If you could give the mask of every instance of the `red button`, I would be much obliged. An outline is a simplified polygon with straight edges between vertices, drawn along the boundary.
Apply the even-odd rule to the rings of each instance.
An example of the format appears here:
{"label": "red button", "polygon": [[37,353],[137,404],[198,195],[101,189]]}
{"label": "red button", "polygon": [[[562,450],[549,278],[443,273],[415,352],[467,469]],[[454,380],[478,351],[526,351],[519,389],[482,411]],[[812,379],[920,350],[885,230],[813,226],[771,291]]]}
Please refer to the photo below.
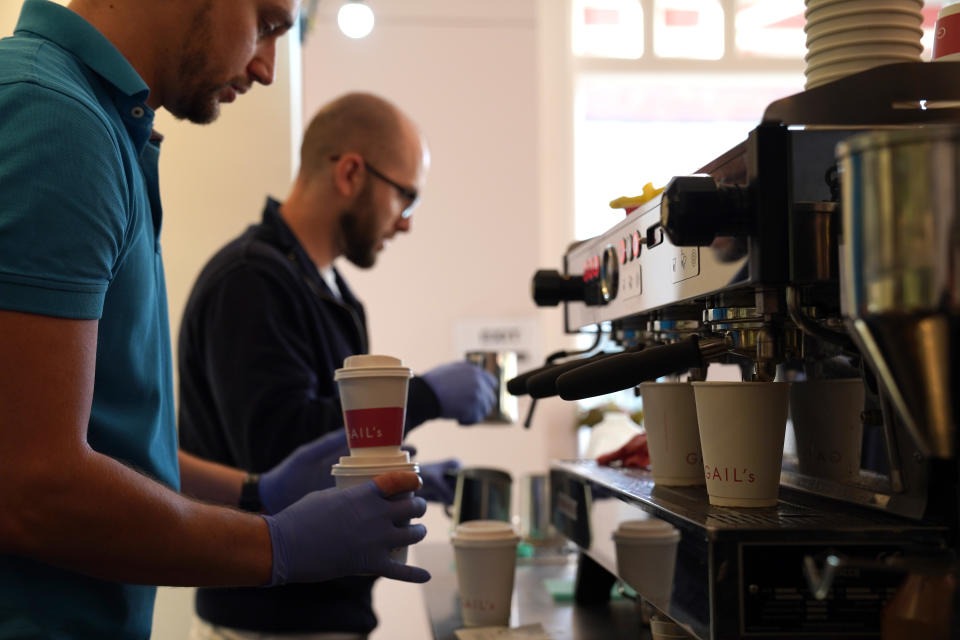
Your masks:
{"label": "red button", "polygon": [[635,231],[632,237],[633,253],[636,258],[639,258],[641,250],[641,237],[639,231]]}

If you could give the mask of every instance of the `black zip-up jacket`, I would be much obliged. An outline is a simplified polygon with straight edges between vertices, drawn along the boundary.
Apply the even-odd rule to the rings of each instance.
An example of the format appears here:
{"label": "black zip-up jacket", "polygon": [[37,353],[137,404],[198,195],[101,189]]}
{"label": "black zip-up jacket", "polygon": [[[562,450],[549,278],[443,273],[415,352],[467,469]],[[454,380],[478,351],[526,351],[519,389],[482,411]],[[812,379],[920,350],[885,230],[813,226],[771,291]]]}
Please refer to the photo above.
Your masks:
{"label": "black zip-up jacket", "polygon": [[[335,274],[342,300],[337,300],[280,214],[278,201],[268,198],[262,220],[220,250],[204,267],[190,295],[181,324],[178,347],[180,446],[189,453],[253,472],[268,471],[299,446],[343,426],[338,390],[332,375],[347,356],[369,352],[364,310],[339,273]],[[202,588],[197,591],[196,605],[199,616],[211,623],[249,630],[288,632],[369,632],[378,624],[371,605],[372,577],[350,577],[323,583],[290,585],[274,588]],[[436,395],[420,377],[410,380],[406,429],[440,415]]]}

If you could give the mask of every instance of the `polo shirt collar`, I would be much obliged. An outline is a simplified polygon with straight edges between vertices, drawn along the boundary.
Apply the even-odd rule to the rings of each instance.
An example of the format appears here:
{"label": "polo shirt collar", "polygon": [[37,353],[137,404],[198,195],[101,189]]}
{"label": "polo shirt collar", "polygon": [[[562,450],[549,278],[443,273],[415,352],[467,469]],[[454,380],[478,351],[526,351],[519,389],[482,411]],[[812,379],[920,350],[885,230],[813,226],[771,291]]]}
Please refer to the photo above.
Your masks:
{"label": "polo shirt collar", "polygon": [[71,10],[48,0],[25,0],[15,32],[29,32],[54,42],[71,53],[122,93],[140,102],[145,102],[149,93],[149,88],[133,67],[113,44],[86,20]]}

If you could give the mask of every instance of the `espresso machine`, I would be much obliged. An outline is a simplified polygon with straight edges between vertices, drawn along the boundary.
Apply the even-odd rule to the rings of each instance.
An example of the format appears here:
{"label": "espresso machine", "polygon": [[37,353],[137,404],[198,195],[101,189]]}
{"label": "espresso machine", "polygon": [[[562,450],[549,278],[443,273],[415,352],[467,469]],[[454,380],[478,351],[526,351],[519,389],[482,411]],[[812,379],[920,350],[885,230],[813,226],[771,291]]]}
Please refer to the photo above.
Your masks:
{"label": "espresso machine", "polygon": [[868,638],[891,637],[898,606],[915,612],[916,602],[939,603],[939,630],[924,636],[925,620],[899,620],[914,637],[942,637],[945,615],[950,637],[960,636],[956,589],[958,537],[958,423],[960,412],[960,162],[960,63],[903,63],[875,68],[772,103],[746,140],[692,174],[673,178],[662,193],[636,208],[607,232],[567,248],[562,271],[541,270],[533,278],[533,297],[539,306],[563,304],[567,333],[604,328],[618,348],[558,359],[508,382],[514,394],[577,400],[631,388],[667,375],[703,381],[711,363],[737,364],[744,381],[858,379],[863,382],[862,455],[851,477],[837,478],[803,467],[789,445],[784,451],[777,507],[752,509],[711,506],[703,487],[659,486],[644,469],[602,466],[588,460],[554,461],[551,470],[553,524],[580,550],[576,597],[581,603],[605,599],[615,578],[626,573],[612,538],[624,520],[657,518],[680,531],[672,577],[667,588],[637,589],[639,597],[699,640],[738,638]]}

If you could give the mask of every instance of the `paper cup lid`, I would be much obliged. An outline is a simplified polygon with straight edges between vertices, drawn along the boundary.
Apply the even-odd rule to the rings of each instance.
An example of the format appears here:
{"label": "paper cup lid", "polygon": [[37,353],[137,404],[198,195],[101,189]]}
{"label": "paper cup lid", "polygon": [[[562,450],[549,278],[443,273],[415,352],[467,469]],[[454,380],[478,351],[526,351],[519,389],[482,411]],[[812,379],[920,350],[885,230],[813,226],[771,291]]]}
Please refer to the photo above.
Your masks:
{"label": "paper cup lid", "polygon": [[670,541],[678,539],[680,535],[678,530],[671,524],[662,520],[652,518],[644,520],[632,520],[621,522],[613,536],[615,540],[626,542],[634,541],[641,542]]}
{"label": "paper cup lid", "polygon": [[340,458],[340,462],[332,467],[331,474],[335,476],[370,476],[399,471],[406,471],[419,472],[419,465],[409,461],[409,454],[405,450],[395,455],[377,456],[344,456]]}
{"label": "paper cup lid", "polygon": [[481,546],[509,544],[515,544],[519,541],[519,537],[508,522],[494,520],[472,520],[459,524],[451,537],[453,543],[458,545],[475,546]]}
{"label": "paper cup lid", "polygon": [[411,462],[409,452],[400,448],[396,453],[380,453],[376,455],[349,455],[340,457],[339,462],[339,466],[344,467],[377,466],[399,464],[405,464]]}
{"label": "paper cup lid", "polygon": [[413,376],[411,369],[403,366],[402,361],[395,357],[383,355],[356,355],[347,357],[344,361],[343,367],[335,370],[334,380],[369,377],[400,377],[409,378]]}

